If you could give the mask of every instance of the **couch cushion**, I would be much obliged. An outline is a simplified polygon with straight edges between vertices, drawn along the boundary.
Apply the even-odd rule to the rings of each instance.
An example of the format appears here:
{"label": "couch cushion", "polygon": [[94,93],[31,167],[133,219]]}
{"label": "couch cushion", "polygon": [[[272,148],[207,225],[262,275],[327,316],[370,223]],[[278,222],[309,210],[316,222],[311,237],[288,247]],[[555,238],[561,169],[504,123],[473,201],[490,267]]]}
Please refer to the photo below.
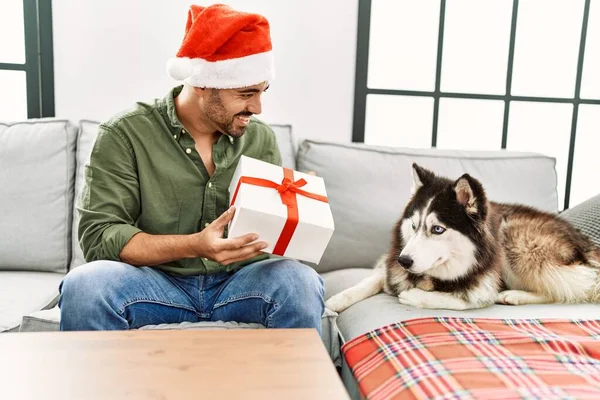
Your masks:
{"label": "couch cushion", "polygon": [[8,124],[0,123],[0,186],[2,193],[0,197],[0,242],[2,246],[0,253],[0,270],[10,270],[66,272],[70,260],[71,244],[69,240],[71,232],[75,162],[75,142],[78,129],[68,121],[55,119],[40,119]]}
{"label": "couch cushion", "polygon": [[[60,320],[61,316],[59,306],[52,307],[54,308],[38,311],[24,316],[20,327],[20,332],[60,331]],[[251,324],[234,322],[210,321],[197,323],[185,322],[178,324],[167,324],[149,325],[139,328],[142,329],[168,330],[171,329],[252,329],[265,328],[259,324]]]}
{"label": "couch cushion", "polygon": [[[544,318],[597,319],[598,313],[598,305],[593,304],[571,305],[554,304],[513,306],[495,305],[483,309],[463,311],[417,309],[399,304],[395,297],[384,294],[380,294],[355,304],[337,316],[337,325],[340,335],[341,345],[358,336],[374,329],[396,322],[416,318],[428,317],[432,316],[517,319],[522,318]],[[346,388],[353,399],[361,398],[357,383],[344,358],[342,356],[342,379]]]}
{"label": "couch cushion", "polygon": [[12,330],[19,326],[23,316],[44,309],[52,307],[56,304],[58,297],[58,287],[65,274],[57,273],[42,272],[8,271],[0,271],[0,332]]}
{"label": "couch cushion", "polygon": [[[99,122],[86,120],[82,120],[79,127],[80,133],[77,141],[76,160],[75,199],[79,196],[84,181],[83,177],[85,165],[88,163],[91,151],[96,138]],[[290,125],[270,125],[275,133],[277,142],[282,156],[283,166],[294,169],[296,168],[294,143]],[[79,216],[74,202],[73,207],[73,213],[72,234],[71,239],[73,252],[70,268],[74,268],[85,263],[84,257],[78,241],[78,230]]]}
{"label": "couch cushion", "polygon": [[[399,304],[395,297],[384,294],[379,294],[356,304],[352,306],[338,316],[336,320],[336,326],[340,335],[340,343],[342,344],[360,335],[372,330],[392,323],[409,319],[433,316],[475,317],[492,318],[564,318],[597,319],[598,311],[598,306],[589,304],[583,305],[539,305],[511,306],[495,305],[483,309],[466,311],[434,310],[417,309]],[[340,270],[322,274],[325,283],[326,299],[341,291],[354,285],[371,274],[373,270],[358,268],[352,269]],[[342,368],[342,379],[346,388],[353,399],[361,398],[357,383],[344,359],[340,357]]]}
{"label": "couch cushion", "polygon": [[409,198],[412,182],[411,166],[413,162],[446,176],[456,178],[466,172],[481,180],[491,200],[503,202],[516,202],[534,206],[547,211],[556,212],[558,201],[556,185],[555,159],[538,154],[502,151],[489,152],[471,151],[454,151],[434,149],[409,149],[371,146],[362,144],[339,144],[304,140],[300,147],[297,158],[298,170],[313,170],[324,179],[335,223],[335,231],[319,265],[315,267],[319,272],[351,267],[369,267],[387,250],[391,236],[391,231]]}
{"label": "couch cushion", "polygon": [[141,330],[193,330],[216,329],[265,329],[263,325],[256,323],[243,323],[232,321],[205,321],[201,322],[184,322],[177,324],[166,324],[148,325],[140,327]]}
{"label": "couch cushion", "polygon": [[19,327],[19,332],[35,332],[56,331],[60,331],[60,310],[58,306],[54,306],[53,308],[37,311],[24,316]]}
{"label": "couch cushion", "polygon": [[592,304],[578,304],[574,305],[558,304],[526,305],[517,306],[495,305],[487,308],[461,311],[421,309],[399,304],[396,297],[385,294],[380,294],[355,304],[337,316],[337,322],[341,337],[344,343],[359,335],[380,327],[396,322],[410,319],[428,317],[458,317],[514,319],[527,318],[549,318],[598,319],[598,305]]}
{"label": "couch cushion", "polygon": [[77,141],[76,154],[76,164],[75,193],[75,201],[73,205],[73,217],[71,241],[72,243],[72,255],[70,269],[77,267],[85,263],[84,257],[78,241],[78,231],[79,215],[76,206],[77,200],[82,188],[84,181],[84,166],[88,163],[92,148],[96,139],[97,131],[99,123],[94,121],[82,120],[79,125],[79,133]]}
{"label": "couch cushion", "polygon": [[562,212],[560,216],[568,221],[591,239],[596,245],[600,246],[600,195],[598,195],[588,200]]}
{"label": "couch cushion", "polygon": [[296,170],[296,152],[294,139],[292,133],[292,129],[291,125],[274,125],[270,124],[270,126],[274,131],[282,159],[282,166]]}
{"label": "couch cushion", "polygon": [[[492,318],[550,318],[597,319],[598,313],[598,305],[592,304],[578,304],[574,305],[552,304],[514,306],[496,305],[482,309],[461,311],[420,309],[400,304],[396,297],[382,293],[355,304],[337,316],[337,324],[343,342],[349,341],[355,337],[371,330],[396,322],[416,318],[439,316]],[[347,270],[341,270],[323,274],[326,291],[325,299],[327,299],[345,289],[355,285],[373,272],[369,269],[354,269],[353,271]]]}
{"label": "couch cushion", "polygon": [[337,270],[321,274],[324,282],[325,293],[324,298],[328,299],[334,295],[357,284],[361,280],[369,276],[374,271],[370,268],[349,268],[345,269]]}

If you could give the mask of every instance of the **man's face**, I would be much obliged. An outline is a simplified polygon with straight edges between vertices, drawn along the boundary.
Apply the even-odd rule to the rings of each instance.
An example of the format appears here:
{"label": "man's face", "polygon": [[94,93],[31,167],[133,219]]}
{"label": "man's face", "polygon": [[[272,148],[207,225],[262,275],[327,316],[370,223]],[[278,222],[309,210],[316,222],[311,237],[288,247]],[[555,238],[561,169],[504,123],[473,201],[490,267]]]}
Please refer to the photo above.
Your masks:
{"label": "man's face", "polygon": [[238,89],[205,89],[205,105],[204,109],[207,117],[214,123],[219,131],[235,138],[242,137],[249,122],[250,115],[261,114],[261,94],[268,89],[268,84],[264,82],[256,85]]}

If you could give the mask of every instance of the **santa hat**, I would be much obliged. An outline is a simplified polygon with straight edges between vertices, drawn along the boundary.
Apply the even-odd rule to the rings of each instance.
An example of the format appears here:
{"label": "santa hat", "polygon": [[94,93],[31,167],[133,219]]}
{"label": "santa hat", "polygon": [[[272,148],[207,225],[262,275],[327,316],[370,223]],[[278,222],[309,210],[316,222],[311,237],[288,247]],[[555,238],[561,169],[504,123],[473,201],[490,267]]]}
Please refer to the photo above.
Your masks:
{"label": "santa hat", "polygon": [[194,86],[220,89],[239,88],[255,85],[265,81],[271,81],[275,74],[269,24],[265,17],[255,14],[239,12],[226,5],[218,4],[207,7],[192,5],[189,10],[184,39],[176,57],[169,60],[167,66],[168,74],[176,80],[183,80],[188,84]]}

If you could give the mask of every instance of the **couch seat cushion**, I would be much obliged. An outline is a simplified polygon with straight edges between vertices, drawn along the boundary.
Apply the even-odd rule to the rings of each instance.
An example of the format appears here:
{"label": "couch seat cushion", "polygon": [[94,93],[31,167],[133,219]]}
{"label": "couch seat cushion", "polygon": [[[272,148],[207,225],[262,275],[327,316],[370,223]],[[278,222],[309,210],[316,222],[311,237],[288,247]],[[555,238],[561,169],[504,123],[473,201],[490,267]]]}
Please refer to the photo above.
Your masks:
{"label": "couch seat cushion", "polygon": [[353,286],[372,273],[372,268],[347,268],[344,269],[328,272],[321,274],[324,281],[325,293],[325,300],[340,292]]}
{"label": "couch seat cushion", "polygon": [[23,316],[40,310],[49,308],[55,305],[59,294],[58,289],[60,283],[65,274],[44,272],[6,271],[0,271],[0,332],[14,330],[20,326]]}
{"label": "couch seat cushion", "polygon": [[347,309],[338,316],[337,323],[343,343],[371,330],[400,321],[417,318],[432,317],[459,317],[482,318],[515,319],[525,318],[592,319],[598,319],[598,305],[590,304],[567,305],[561,304],[526,305],[518,306],[495,305],[481,309],[461,311],[421,309],[399,304],[397,298],[386,294],[379,294],[356,304]]}
{"label": "couch seat cushion", "polygon": [[[395,297],[384,294],[380,294],[355,304],[337,316],[336,325],[339,332],[341,344],[369,331],[400,321],[416,318],[436,316],[455,317],[502,318],[547,318],[598,319],[598,305],[589,304],[575,305],[534,305],[514,306],[494,305],[484,309],[465,311],[437,310],[416,309],[399,304]],[[357,283],[373,271],[367,269],[353,269],[353,271],[343,270],[323,274],[326,285],[326,299],[340,291]],[[342,379],[353,400],[361,398],[357,383],[345,360],[341,356],[342,368]]]}
{"label": "couch seat cushion", "polygon": [[[52,307],[54,308],[34,312],[28,315],[24,316],[20,328],[20,332],[59,331],[61,314],[59,306]],[[178,324],[167,324],[149,325],[139,328],[144,330],[151,329],[159,330],[186,329],[254,329],[265,328],[259,324],[252,324],[233,322],[209,321],[197,323],[185,322]]]}

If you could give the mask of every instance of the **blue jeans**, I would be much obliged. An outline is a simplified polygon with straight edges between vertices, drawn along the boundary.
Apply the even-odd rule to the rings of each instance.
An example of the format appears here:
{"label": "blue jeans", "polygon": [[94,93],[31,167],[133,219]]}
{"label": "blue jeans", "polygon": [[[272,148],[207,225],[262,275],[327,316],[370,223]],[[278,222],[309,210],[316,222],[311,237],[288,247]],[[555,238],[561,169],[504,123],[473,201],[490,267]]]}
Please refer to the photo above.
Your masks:
{"label": "blue jeans", "polygon": [[175,276],[150,267],[135,267],[125,263],[110,261],[97,261],[81,266],[67,274],[60,287],[61,330],[120,330],[133,329],[152,324],[210,321],[231,321],[261,324],[268,328],[316,328],[321,334],[321,317],[324,310],[324,291],[322,278],[311,268],[294,260],[282,259],[270,259],[248,265],[235,272],[219,273],[213,275]]}

